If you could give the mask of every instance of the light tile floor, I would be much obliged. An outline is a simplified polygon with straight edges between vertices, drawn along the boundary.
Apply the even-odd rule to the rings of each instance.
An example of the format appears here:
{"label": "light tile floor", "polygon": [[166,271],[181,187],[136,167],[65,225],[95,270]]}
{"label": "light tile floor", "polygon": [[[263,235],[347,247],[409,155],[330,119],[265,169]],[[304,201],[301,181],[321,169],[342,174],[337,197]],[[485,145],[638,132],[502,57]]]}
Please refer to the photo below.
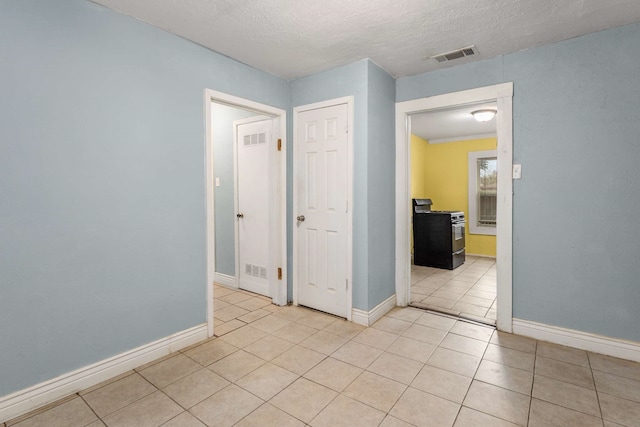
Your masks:
{"label": "light tile floor", "polygon": [[427,426],[446,427],[561,426],[640,427],[640,364],[494,331],[491,327],[478,325],[412,308],[395,308],[369,329],[306,308],[273,306],[264,297],[216,286],[216,332],[218,336],[153,362],[10,422],[6,426],[161,426],[343,426]]}
{"label": "light tile floor", "polygon": [[440,269],[413,265],[411,272],[411,305],[416,307],[430,309],[495,325],[496,317],[496,270],[495,259],[472,256],[467,255],[464,264],[453,270]]}

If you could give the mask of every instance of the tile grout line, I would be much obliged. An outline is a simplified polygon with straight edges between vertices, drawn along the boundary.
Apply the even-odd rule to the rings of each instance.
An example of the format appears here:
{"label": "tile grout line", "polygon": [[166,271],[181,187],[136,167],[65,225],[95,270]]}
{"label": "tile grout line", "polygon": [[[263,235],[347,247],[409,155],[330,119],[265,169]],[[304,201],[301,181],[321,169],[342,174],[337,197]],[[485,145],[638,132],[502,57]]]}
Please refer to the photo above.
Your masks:
{"label": "tile grout line", "polygon": [[[328,355],[322,355],[325,357],[314,366],[317,366],[326,360],[330,358],[341,362],[362,370],[362,372],[356,377],[340,391],[334,390],[309,378],[303,376],[314,368],[314,367],[309,368],[304,374],[298,376],[297,380],[301,378],[328,389],[333,391],[337,393],[335,397],[324,406],[314,417],[311,422],[320,415],[323,410],[324,410],[340,396],[343,396],[378,411],[383,412],[376,408],[366,403],[360,401],[356,399],[353,399],[343,394],[346,389],[357,380],[360,376],[366,372],[371,374],[378,375],[366,369],[377,361],[387,350],[377,349],[382,351],[367,367],[361,368],[348,362],[345,362],[338,359],[332,357],[334,354],[350,342],[355,342],[364,346],[373,348],[375,349],[377,347],[372,347],[366,344],[359,343],[353,340],[357,334],[351,338],[348,338],[346,342],[337,348],[331,353]],[[324,330],[330,326],[329,324],[322,329],[316,331],[316,333]],[[272,399],[283,391],[284,389],[271,398]],[[384,412],[385,418],[390,412]],[[300,324],[296,320],[292,323]],[[398,336],[396,340],[402,335],[393,334]],[[408,389],[410,385],[406,385],[406,389]],[[393,345],[392,342],[387,349]],[[295,415],[294,418],[299,419]],[[399,397],[394,404],[398,401]],[[384,378],[388,378],[383,376],[382,376]],[[303,422],[303,420],[299,420]],[[268,403],[269,401],[265,402]]]}
{"label": "tile grout line", "polygon": [[[363,372],[346,386],[342,391],[338,392],[337,393],[336,397],[329,402],[326,406],[322,408],[314,418],[318,416],[322,411],[334,401],[338,396],[343,395],[343,391],[358,378],[362,375],[362,373],[366,372],[373,373],[370,371],[368,371],[368,367],[372,365],[377,360],[394,344],[392,342],[385,350],[379,349],[383,352],[375,358],[368,366],[364,368],[359,369],[363,369]],[[352,340],[356,337],[355,336],[351,338],[348,338],[346,342],[333,351],[332,353],[328,355],[324,355],[324,359],[321,360],[316,366],[318,365],[330,357],[338,351],[348,343],[352,341],[357,342]],[[389,415],[389,413],[393,407],[402,396],[410,387],[411,382],[410,384],[406,385],[405,391],[398,398],[388,413],[387,411],[385,415]],[[323,387],[327,387],[314,381],[308,378],[304,377],[304,374],[298,376],[298,380],[300,378],[304,378],[307,380],[319,385]],[[378,409],[357,400],[356,401],[374,409],[378,410]],[[402,334],[392,333],[397,336],[394,342],[400,337],[403,336]],[[435,347],[438,348],[444,339],[445,335],[439,342]],[[317,332],[315,333],[322,331],[331,325],[328,325],[323,328],[315,331]],[[413,324],[417,324],[414,322],[418,319],[417,318],[409,323]],[[375,348],[377,347],[372,347],[366,344],[359,343],[368,347]],[[358,368],[360,367],[358,367],[347,362],[342,362],[351,365],[349,366],[354,366]],[[446,332],[447,334],[450,333],[450,327]],[[293,323],[299,324],[297,320],[292,322]],[[426,363],[422,363],[423,367],[427,364]],[[380,330],[384,332],[388,332],[389,331]],[[310,368],[307,372],[311,370],[314,368]],[[273,333],[268,334],[272,336],[273,336]],[[415,376],[412,380],[412,383],[415,378]],[[469,337],[469,338],[473,339],[474,338]],[[487,343],[487,348],[488,346],[488,341]],[[478,367],[477,369],[476,367],[476,373],[477,371]],[[486,349],[485,347],[485,351],[486,353]],[[276,395],[280,393],[280,392],[276,394]],[[382,376],[385,378],[387,377]],[[482,360],[482,358],[479,359]],[[462,405],[459,406],[462,407]],[[474,375],[475,377],[475,372]],[[417,373],[416,376],[418,375]]]}
{"label": "tile grout line", "polygon": [[604,415],[602,409],[602,407],[600,401],[600,395],[593,371],[593,369],[591,365],[591,357],[589,356],[590,352],[586,352],[587,356],[587,359],[592,378],[594,385],[594,389],[596,397],[596,400],[598,404],[598,409],[600,414],[600,418],[604,426]]}
{"label": "tile grout line", "polygon": [[[160,391],[158,387],[151,383],[145,376],[141,375],[137,369],[132,370],[140,377],[145,381],[151,385],[155,390],[141,397],[130,402],[124,406],[104,415],[104,417],[98,417],[105,425],[107,424],[104,419],[120,411],[145,398],[158,391]],[[87,401],[87,405],[93,410],[91,406]],[[105,384],[104,388],[105,387],[113,383]],[[93,391],[96,391],[104,387],[101,387]],[[155,366],[155,362],[154,364],[150,366]],[[162,362],[157,362],[160,363]]]}
{"label": "tile grout line", "polygon": [[[591,352],[583,350],[586,354],[587,360],[587,366],[593,382],[593,391],[596,396],[596,400],[598,405],[599,417],[596,416],[590,413],[585,412],[579,409],[573,408],[560,404],[543,400],[543,401],[553,405],[583,414],[587,416],[598,418],[604,423],[605,421],[600,401],[600,393],[597,388],[593,371],[595,371],[591,365],[591,357],[589,356]],[[561,379],[555,378],[545,375],[534,373],[534,383],[535,381],[535,376],[551,379],[551,380],[578,387],[590,390],[589,388]],[[538,356],[537,349],[538,340],[536,340],[536,351],[535,356],[536,362],[538,357],[545,359],[562,362],[579,367],[584,367],[584,366],[564,360],[542,356]]]}
{"label": "tile grout line", "polygon": [[[494,330],[491,336],[487,342],[487,344],[478,364],[478,366],[474,372],[473,376],[471,377],[471,381],[460,404],[460,407],[458,413],[454,422],[454,426],[464,406],[465,408],[464,403],[468,395],[470,389],[475,379],[477,372],[489,346],[492,336],[497,333],[497,330]],[[492,416],[494,415],[488,414],[486,414]],[[473,409],[474,408],[468,408]],[[500,417],[495,417],[498,418]]]}
{"label": "tile grout line", "polygon": [[[76,393],[87,407],[93,412],[97,419],[98,420],[105,424],[102,418],[98,415],[90,404],[84,399],[84,395],[80,395],[79,393],[80,392]],[[90,425],[91,423],[90,423],[86,425]],[[93,423],[94,422],[96,421],[91,422]]]}
{"label": "tile grout line", "polygon": [[[309,368],[306,372],[301,375],[291,371],[285,368],[284,369],[298,376],[289,386],[300,379],[300,378],[304,378],[306,380],[325,388],[329,390],[336,391],[330,388],[329,388],[322,384],[316,382],[311,379],[304,377],[305,374],[321,363],[329,358],[333,354],[353,339],[347,339],[347,341],[341,345],[330,354],[328,355],[321,353],[324,357],[313,367]],[[242,419],[246,418],[249,416],[259,408],[265,404],[269,404],[272,406],[269,402],[274,398],[284,391],[288,386],[284,388],[277,393],[269,399],[267,400],[262,399],[261,397],[256,395],[249,390],[247,390],[241,386],[236,383],[246,377],[259,368],[258,367],[237,380],[230,383],[253,395],[264,402],[257,408],[252,411],[234,424],[235,425],[242,421]],[[339,396],[343,393],[341,392],[337,392],[336,396],[324,406],[318,412],[310,422],[311,422],[327,407]],[[321,329],[311,328],[315,330],[315,333],[309,336],[312,336],[314,335],[330,326],[330,324]],[[294,418],[302,422],[306,425],[308,424],[305,421],[300,419],[294,415],[287,412],[283,411]],[[299,325],[302,325],[297,321],[306,316],[300,318],[289,322]],[[292,343],[286,340],[284,340],[292,344],[293,344],[292,348],[301,344],[299,343]],[[272,332],[267,333],[267,336],[272,336],[277,330]],[[267,363],[272,363],[272,361],[265,361],[265,365]],[[275,313],[270,314],[263,317],[264,318],[274,314]],[[246,322],[244,326],[250,325],[251,324]],[[349,385],[359,377],[358,375]],[[239,350],[244,350],[243,348],[239,348]],[[281,411],[283,410],[273,406]],[[227,333],[233,332],[232,330]],[[258,356],[256,356],[263,360],[263,359]],[[308,347],[300,346],[304,348]],[[347,363],[346,361],[341,363]],[[305,324],[301,326],[306,326]],[[278,331],[280,329],[282,328],[278,328]],[[228,354],[225,358],[229,356]],[[365,370],[363,368],[363,373]],[[237,328],[236,330],[241,328]],[[335,335],[339,337],[339,335]],[[344,388],[348,387],[348,385]],[[256,319],[259,320],[261,319]],[[287,320],[289,319],[284,319]],[[327,333],[329,332],[324,332]],[[330,334],[333,335],[335,334]],[[345,337],[340,337],[343,338]],[[339,359],[334,359],[337,360]],[[279,365],[274,365],[277,366]],[[353,366],[355,365],[350,365]]]}
{"label": "tile grout line", "polygon": [[535,343],[533,355],[534,355],[533,374],[532,386],[531,395],[529,398],[529,410],[527,416],[527,426],[529,425],[531,417],[532,412],[533,394],[533,389],[535,385],[535,380],[537,368],[538,350],[538,340],[534,340]]}

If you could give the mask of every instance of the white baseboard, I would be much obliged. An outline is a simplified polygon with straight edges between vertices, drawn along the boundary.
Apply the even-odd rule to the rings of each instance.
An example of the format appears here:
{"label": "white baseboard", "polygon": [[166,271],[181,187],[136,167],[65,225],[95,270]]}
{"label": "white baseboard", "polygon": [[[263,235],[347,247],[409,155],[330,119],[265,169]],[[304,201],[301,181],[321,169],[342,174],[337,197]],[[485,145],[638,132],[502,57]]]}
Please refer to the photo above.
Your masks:
{"label": "white baseboard", "polygon": [[480,254],[468,253],[466,253],[467,256],[471,256],[475,257],[491,259],[495,260],[496,258],[496,256]]}
{"label": "white baseboard", "polygon": [[38,408],[85,389],[157,359],[203,340],[207,339],[207,324],[202,324],[112,357],[96,363],[62,375],[58,377],[0,398],[0,423],[15,418]]}
{"label": "white baseboard", "polygon": [[378,320],[395,307],[396,307],[397,299],[395,294],[394,294],[369,311],[366,311],[358,309],[352,309],[352,322],[365,326],[371,326]]}
{"label": "white baseboard", "polygon": [[216,272],[215,274],[214,272],[214,282],[219,284],[222,285],[233,288],[238,288],[238,283],[236,279],[236,277]]}
{"label": "white baseboard", "polygon": [[557,344],[574,347],[592,352],[629,360],[640,362],[640,343],[569,329],[513,318],[513,333]]}

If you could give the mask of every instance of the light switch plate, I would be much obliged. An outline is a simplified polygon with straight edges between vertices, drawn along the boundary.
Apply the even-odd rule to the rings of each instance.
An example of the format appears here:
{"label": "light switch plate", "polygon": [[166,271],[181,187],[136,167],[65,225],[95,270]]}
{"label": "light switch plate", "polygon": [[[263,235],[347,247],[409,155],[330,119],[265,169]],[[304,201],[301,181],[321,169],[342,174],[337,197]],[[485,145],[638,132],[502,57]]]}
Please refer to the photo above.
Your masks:
{"label": "light switch plate", "polygon": [[520,164],[513,164],[513,170],[512,174],[513,174],[512,178],[515,179],[521,179],[522,177],[522,165]]}
{"label": "light switch plate", "polygon": [[220,179],[221,178],[217,177],[215,179],[215,186],[218,187],[220,186]]}

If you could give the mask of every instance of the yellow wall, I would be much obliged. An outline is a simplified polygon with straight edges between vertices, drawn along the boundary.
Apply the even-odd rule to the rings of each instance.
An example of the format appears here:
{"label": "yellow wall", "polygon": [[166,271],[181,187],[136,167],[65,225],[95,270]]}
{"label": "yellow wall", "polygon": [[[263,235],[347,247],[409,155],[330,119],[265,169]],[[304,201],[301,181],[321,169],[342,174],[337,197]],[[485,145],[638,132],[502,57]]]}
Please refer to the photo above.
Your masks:
{"label": "yellow wall", "polygon": [[[411,198],[429,198],[426,186],[426,170],[423,166],[426,161],[427,154],[428,142],[414,135],[411,135],[411,177],[410,190]],[[410,237],[411,241],[411,253],[413,253],[413,234],[412,232]],[[409,203],[412,204],[410,199]]]}
{"label": "yellow wall", "polygon": [[[493,150],[497,148],[497,138],[489,138],[451,142],[438,144],[427,144],[424,140],[412,135],[411,169],[412,197],[430,198],[433,202],[432,210],[462,210],[468,217],[468,152],[473,151]],[[467,225],[466,230],[466,253],[492,256],[496,255],[496,236],[469,234],[469,229]],[[418,147],[414,153],[414,146]]]}
{"label": "yellow wall", "polygon": [[414,135],[411,135],[411,186],[410,190],[411,198],[429,198],[427,193],[426,182],[427,170],[422,166],[426,163],[427,156],[428,142]]}

